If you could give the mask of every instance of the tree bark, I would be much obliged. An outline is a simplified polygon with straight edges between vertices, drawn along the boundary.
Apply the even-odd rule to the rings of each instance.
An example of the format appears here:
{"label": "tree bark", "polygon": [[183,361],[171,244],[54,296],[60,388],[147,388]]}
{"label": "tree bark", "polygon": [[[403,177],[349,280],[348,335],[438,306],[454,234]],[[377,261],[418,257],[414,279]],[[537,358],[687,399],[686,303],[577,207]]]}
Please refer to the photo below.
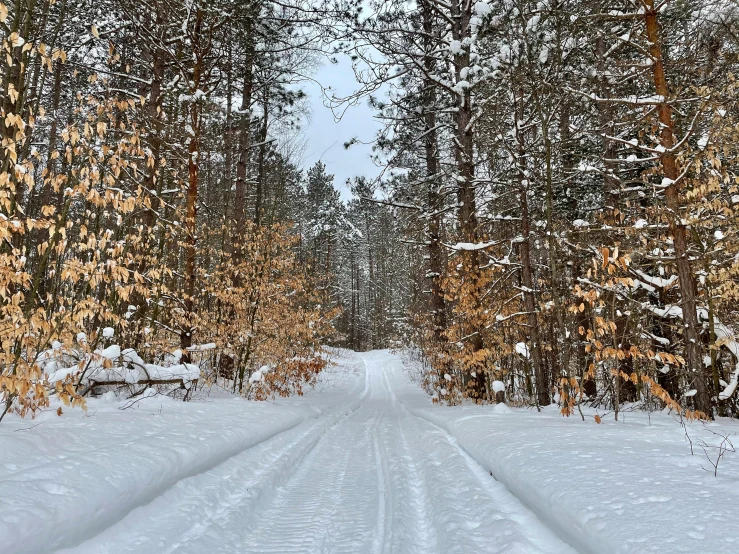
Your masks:
{"label": "tree bark", "polygon": [[236,170],[236,181],[235,186],[234,209],[235,232],[234,237],[234,258],[237,263],[241,258],[241,249],[239,242],[243,238],[246,220],[246,197],[248,168],[250,148],[250,125],[251,121],[250,110],[253,92],[253,67],[254,59],[253,30],[253,20],[251,16],[246,20],[246,38],[247,42],[246,57],[242,89],[242,95],[239,118],[239,152]]}
{"label": "tree bark", "polygon": [[[464,242],[473,243],[478,242],[478,227],[475,192],[476,190],[474,157],[472,95],[469,87],[465,87],[458,95],[455,115],[454,148],[457,167],[458,225]],[[470,65],[469,41],[471,32],[470,23],[473,3],[463,0],[452,0],[450,6],[452,39],[463,45],[453,57],[455,76],[458,83],[464,80],[461,75],[462,70]],[[466,270],[470,273],[464,277],[472,283],[472,302],[476,307],[480,307],[482,292],[479,288],[480,276],[478,251],[474,250],[460,253],[467,258]],[[468,388],[471,397],[476,400],[481,400],[486,396],[484,367],[472,366],[469,377]],[[470,335],[470,342],[473,352],[481,351],[484,346],[481,329],[473,329]]]}
{"label": "tree bark", "polygon": [[[527,348],[533,368],[536,384],[537,406],[547,406],[551,402],[549,377],[543,362],[540,348],[541,340],[538,317],[538,310],[535,293],[536,286],[531,258],[531,226],[528,199],[529,182],[526,173],[526,146],[522,130],[516,125],[516,137],[518,144],[518,152],[517,167],[519,186],[519,198],[521,213],[521,230],[522,238],[519,248],[521,264],[521,280],[528,331],[529,342]],[[520,96],[516,112],[517,121],[523,121],[523,110],[524,92],[520,90]]]}
{"label": "tree bark", "polygon": [[266,181],[266,168],[265,164],[267,144],[269,101],[269,90],[266,85],[264,90],[262,126],[260,140],[258,162],[258,172],[256,189],[255,194],[255,214],[254,219],[255,225],[259,226],[262,222],[262,212],[264,200],[264,192]]}
{"label": "tree bark", "polygon": [[435,61],[432,53],[433,45],[431,39],[434,33],[433,16],[428,0],[421,0],[420,5],[422,10],[424,37],[424,71],[427,76],[424,83],[424,143],[427,185],[427,208],[430,212],[428,220],[427,237],[429,253],[428,275],[431,283],[429,302],[434,340],[438,343],[445,341],[446,323],[446,305],[441,281],[444,274],[444,260],[441,242],[441,221],[440,209],[444,201],[439,192],[440,184],[440,168],[438,156],[437,122],[435,110],[437,101],[435,84],[431,78],[435,68]]}
{"label": "tree bark", "polygon": [[672,181],[665,189],[665,201],[667,209],[669,230],[672,235],[681,295],[681,304],[683,315],[683,334],[685,342],[687,371],[692,385],[697,391],[694,400],[696,409],[711,416],[711,406],[709,390],[704,373],[697,308],[697,288],[695,276],[689,254],[687,227],[681,217],[681,211],[684,206],[679,179],[680,172],[676,155],[672,149],[675,145],[674,126],[671,106],[669,102],[669,90],[665,74],[658,14],[653,0],[643,0],[645,24],[652,64],[653,82],[657,96],[663,100],[656,105],[660,126],[660,144],[663,148],[660,159],[665,177]]}
{"label": "tree bark", "polygon": [[[192,346],[192,336],[194,332],[194,299],[196,287],[196,257],[197,235],[196,223],[199,173],[199,157],[201,103],[196,97],[190,101],[189,116],[191,131],[188,148],[188,185],[186,197],[185,230],[186,237],[184,274],[185,278],[184,296],[185,312],[185,327],[181,328],[180,339],[180,345],[183,350],[183,358],[187,358],[187,348]],[[192,90],[193,94],[200,90],[203,66],[203,60],[200,54],[200,43],[203,16],[202,9],[198,4],[192,36],[194,59],[192,71]]]}

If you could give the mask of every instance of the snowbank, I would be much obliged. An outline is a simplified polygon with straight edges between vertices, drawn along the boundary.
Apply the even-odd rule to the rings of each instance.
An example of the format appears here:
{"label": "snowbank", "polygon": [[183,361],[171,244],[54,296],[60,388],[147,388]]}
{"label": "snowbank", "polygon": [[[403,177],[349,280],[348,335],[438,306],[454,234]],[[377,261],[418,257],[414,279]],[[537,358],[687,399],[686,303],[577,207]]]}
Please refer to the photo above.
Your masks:
{"label": "snowbank", "polygon": [[563,418],[554,405],[539,412],[523,409],[500,409],[501,405],[444,407],[436,405],[414,385],[407,383],[399,397],[410,413],[435,425],[447,433],[477,462],[523,502],[566,541],[580,551],[595,554],[672,553],[717,553],[739,552],[739,526],[734,507],[739,505],[739,453],[728,453],[718,466],[718,477],[700,445],[705,442],[708,454],[715,462],[722,433],[732,434],[735,445],[739,446],[739,422],[724,419],[708,424],[694,423],[687,426],[695,450],[693,456],[683,429],[672,416],[660,413],[649,416],[644,413],[621,413],[621,423],[604,416],[602,425],[595,424],[592,413],[586,412],[587,422],[575,417]]}
{"label": "snowbank", "polygon": [[[82,379],[82,384],[93,382],[97,383],[118,382],[134,384],[149,380],[180,380],[186,388],[193,381],[200,377],[200,369],[196,364],[180,363],[182,352],[178,350],[166,357],[162,365],[146,363],[132,348],[121,350],[120,346],[113,344],[103,349],[97,350],[91,354],[64,348],[60,345],[42,354],[40,361],[42,367],[47,374],[49,382],[53,384],[70,376]],[[204,345],[197,350],[208,349],[211,345]]]}
{"label": "snowbank", "polygon": [[[0,552],[18,554],[48,552],[77,545],[105,529],[139,506],[147,504],[181,480],[208,470],[241,452],[301,424],[326,415],[321,421],[331,425],[332,419],[356,407],[364,383],[352,369],[345,366],[338,372],[329,372],[321,379],[322,393],[271,402],[251,402],[236,398],[198,398],[186,403],[155,395],[137,401],[117,402],[112,395],[88,401],[88,412],[66,409],[62,417],[55,416],[56,405],[33,420],[6,419],[0,427],[0,490],[7,492],[0,496]],[[178,375],[181,370],[174,366],[166,369]]]}
{"label": "snowbank", "polygon": [[[203,494],[188,495],[204,482],[216,487],[203,511],[216,520],[228,506],[250,501],[258,511],[257,496],[274,494],[295,467],[309,468],[297,481],[314,479],[322,472],[300,462],[322,435],[354,414],[358,419],[351,435],[375,445],[375,457],[365,455],[351,469],[388,484],[378,499],[367,505],[392,507],[394,502],[414,504],[427,493],[435,508],[424,514],[423,502],[415,507],[419,520],[433,522],[430,535],[450,524],[447,509],[463,496],[475,510],[474,486],[484,485],[491,498],[500,500],[512,493],[558,536],[579,551],[600,554],[663,553],[726,553],[739,551],[739,523],[734,512],[739,500],[739,454],[727,453],[714,476],[711,460],[716,461],[722,434],[739,434],[739,423],[725,420],[687,426],[696,455],[692,455],[682,427],[669,415],[622,412],[618,424],[604,414],[601,426],[586,412],[588,421],[560,416],[555,406],[541,412],[504,406],[438,406],[405,375],[400,359],[388,352],[374,352],[372,367],[383,372],[371,388],[350,355],[321,374],[318,386],[303,397],[283,399],[271,403],[208,397],[185,403],[146,394],[128,409],[112,393],[90,400],[88,414],[73,410],[58,418],[52,408],[32,421],[11,418],[0,425],[0,490],[10,492],[0,496],[0,551],[15,554],[49,552],[81,544],[114,525],[131,552],[140,551],[124,516],[142,521],[151,516],[150,535],[159,537],[158,507],[174,494],[185,504],[202,501]],[[235,478],[230,471],[251,475],[233,456],[258,456],[265,451],[264,476],[233,498],[222,480]],[[176,530],[161,528],[162,552],[190,526],[209,525],[198,519],[189,519],[175,510]],[[512,534],[508,520],[475,512],[469,519],[471,534],[477,525],[501,525]],[[339,447],[322,445],[327,460],[339,452],[348,465],[352,440],[343,435]],[[102,534],[81,549],[86,552],[101,552],[93,547],[106,537]],[[381,450],[393,443],[403,448],[382,459]],[[478,485],[460,480],[471,469]],[[519,542],[517,552],[531,552]],[[156,552],[157,545],[147,543],[148,551]],[[455,479],[439,487],[450,474]],[[387,459],[387,469],[377,461]],[[257,450],[241,453],[258,444]],[[355,410],[364,405],[366,414]]]}

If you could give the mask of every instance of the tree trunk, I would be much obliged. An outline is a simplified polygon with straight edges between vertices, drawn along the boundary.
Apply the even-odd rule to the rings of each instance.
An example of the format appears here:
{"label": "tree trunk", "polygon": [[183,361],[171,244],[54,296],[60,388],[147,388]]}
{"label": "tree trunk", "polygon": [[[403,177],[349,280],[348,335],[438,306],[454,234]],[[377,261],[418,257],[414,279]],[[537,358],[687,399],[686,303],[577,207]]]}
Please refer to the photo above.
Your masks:
{"label": "tree trunk", "polygon": [[[521,262],[521,279],[528,329],[529,340],[527,347],[536,380],[537,406],[547,406],[551,402],[549,377],[543,362],[540,347],[541,341],[535,292],[534,272],[531,257],[531,227],[528,200],[528,192],[529,182],[526,175],[526,147],[523,132],[516,124],[516,137],[518,144],[518,155],[517,166],[519,185],[519,197],[521,212],[521,229],[522,239],[519,248]],[[517,111],[517,121],[523,121],[523,90],[521,90]]]}
{"label": "tree trunk", "polygon": [[242,89],[242,97],[239,118],[239,156],[237,161],[234,206],[234,214],[233,218],[235,222],[234,247],[234,257],[237,264],[241,257],[241,247],[239,243],[243,236],[246,220],[246,197],[248,168],[250,148],[250,124],[251,120],[250,111],[253,89],[253,74],[254,52],[252,37],[253,19],[249,17],[246,23],[246,37],[249,42],[247,46],[246,59]]}
{"label": "tree trunk", "polygon": [[[475,192],[476,188],[474,159],[472,94],[469,87],[465,87],[458,95],[455,117],[454,139],[457,168],[458,223],[463,242],[474,243],[478,242],[478,227]],[[450,5],[452,38],[464,46],[453,57],[456,82],[464,81],[461,75],[462,70],[470,66],[470,55],[468,43],[470,38],[470,23],[472,3],[461,0],[452,0]],[[480,307],[482,292],[479,288],[480,276],[478,251],[473,250],[459,254],[466,257],[467,263],[462,265],[469,273],[466,277],[473,285],[471,301],[476,307]],[[471,397],[476,400],[482,400],[486,396],[484,367],[472,366],[470,370],[468,389]],[[484,346],[480,329],[473,329],[470,335],[470,342],[473,352],[481,351]]]}
{"label": "tree trunk", "polygon": [[[188,358],[186,349],[192,345],[192,336],[194,332],[194,298],[196,287],[196,272],[195,268],[196,258],[197,235],[196,222],[200,155],[199,150],[201,105],[198,99],[194,98],[190,102],[189,113],[191,132],[188,148],[188,185],[186,197],[185,230],[186,237],[184,274],[185,278],[184,298],[185,310],[185,326],[181,329],[180,338],[180,345],[183,350],[183,359]],[[192,90],[193,94],[200,89],[203,65],[203,60],[199,53],[199,41],[201,32],[203,15],[202,9],[198,6],[196,15],[192,47],[195,54],[192,72]]]}
{"label": "tree trunk", "polygon": [[262,126],[260,139],[258,163],[258,173],[255,200],[255,225],[259,226],[262,221],[261,212],[262,214],[262,206],[264,202],[264,192],[266,181],[266,169],[265,165],[267,144],[268,122],[269,100],[269,89],[265,85],[264,93],[263,106],[264,112],[262,120]]}
{"label": "tree trunk", "polygon": [[669,103],[669,92],[664,69],[658,15],[653,0],[643,0],[645,9],[644,13],[647,36],[650,44],[653,80],[656,94],[663,100],[656,106],[660,124],[660,144],[663,148],[660,159],[665,177],[672,181],[665,190],[665,198],[668,215],[669,230],[672,235],[681,295],[681,303],[684,327],[683,331],[686,353],[685,359],[691,384],[697,391],[694,400],[696,409],[711,416],[711,405],[709,391],[704,374],[697,309],[697,288],[695,276],[689,254],[687,228],[681,217],[683,202],[681,195],[681,184],[678,180],[680,173],[676,156],[672,149],[675,145],[674,124],[671,107]]}
{"label": "tree trunk", "polygon": [[536,381],[537,405],[546,406],[550,404],[549,378],[542,359],[540,348],[540,335],[538,319],[538,311],[535,296],[535,289],[530,252],[530,221],[527,196],[527,186],[522,185],[520,194],[521,210],[521,228],[523,239],[520,245],[520,254],[522,269],[521,273],[525,308],[527,313],[528,334],[531,342],[527,345],[533,366]]}
{"label": "tree trunk", "polygon": [[424,46],[424,70],[427,76],[424,83],[424,141],[427,187],[427,208],[430,213],[428,220],[427,239],[429,254],[428,275],[431,284],[429,301],[434,339],[438,344],[444,341],[447,323],[444,293],[441,284],[442,277],[445,273],[443,265],[444,260],[441,242],[441,221],[440,209],[443,204],[443,199],[439,193],[440,183],[436,113],[436,96],[435,83],[430,77],[435,68],[435,61],[432,54],[433,46],[431,39],[434,33],[433,16],[428,0],[421,0],[420,4],[423,14]]}

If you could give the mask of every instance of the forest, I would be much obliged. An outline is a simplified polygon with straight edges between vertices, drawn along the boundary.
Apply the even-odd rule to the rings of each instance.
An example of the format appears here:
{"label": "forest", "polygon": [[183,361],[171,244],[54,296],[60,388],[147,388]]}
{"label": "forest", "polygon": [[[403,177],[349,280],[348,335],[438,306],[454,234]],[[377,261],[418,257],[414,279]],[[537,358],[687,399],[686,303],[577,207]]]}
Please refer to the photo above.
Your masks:
{"label": "forest", "polygon": [[[585,405],[619,413],[623,406],[650,411],[666,408],[691,420],[737,415],[739,370],[739,83],[739,6],[732,0],[185,0],[1,0],[0,5],[0,241],[0,415],[34,415],[56,396],[68,405],[83,406],[98,385],[196,379],[257,400],[303,393],[326,365],[323,344],[356,350],[405,349],[423,363],[422,385],[438,404],[499,403],[540,408],[556,403],[563,414],[581,417]],[[356,78],[355,92],[343,97],[326,90],[323,101],[337,112],[358,103],[368,103],[382,127],[372,143],[377,172],[348,182],[353,199],[343,202],[329,167],[321,162],[304,168],[302,129],[311,116],[303,87],[319,64],[349,60]]]}

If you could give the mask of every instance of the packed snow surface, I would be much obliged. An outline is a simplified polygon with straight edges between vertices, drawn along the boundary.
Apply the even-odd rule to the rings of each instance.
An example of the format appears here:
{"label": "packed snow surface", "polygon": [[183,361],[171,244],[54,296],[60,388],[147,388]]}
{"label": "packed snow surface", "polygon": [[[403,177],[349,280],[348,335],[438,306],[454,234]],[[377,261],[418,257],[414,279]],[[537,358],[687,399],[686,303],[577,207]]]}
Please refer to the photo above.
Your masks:
{"label": "packed snow surface", "polygon": [[[303,397],[264,402],[198,397],[186,404],[158,396],[146,397],[130,407],[113,396],[91,400],[88,413],[70,411],[60,418],[48,411],[35,421],[10,419],[0,425],[0,507],[0,551],[4,553],[56,552],[83,553],[455,553],[538,553],[739,552],[739,524],[732,510],[739,501],[739,463],[728,455],[716,476],[703,469],[707,460],[691,455],[681,427],[665,414],[647,419],[626,413],[626,424],[606,419],[603,425],[558,416],[555,406],[540,413],[499,406],[436,406],[409,378],[399,357],[384,350],[358,355],[342,352],[314,389]],[[697,442],[704,432],[701,426],[690,430]]]}

